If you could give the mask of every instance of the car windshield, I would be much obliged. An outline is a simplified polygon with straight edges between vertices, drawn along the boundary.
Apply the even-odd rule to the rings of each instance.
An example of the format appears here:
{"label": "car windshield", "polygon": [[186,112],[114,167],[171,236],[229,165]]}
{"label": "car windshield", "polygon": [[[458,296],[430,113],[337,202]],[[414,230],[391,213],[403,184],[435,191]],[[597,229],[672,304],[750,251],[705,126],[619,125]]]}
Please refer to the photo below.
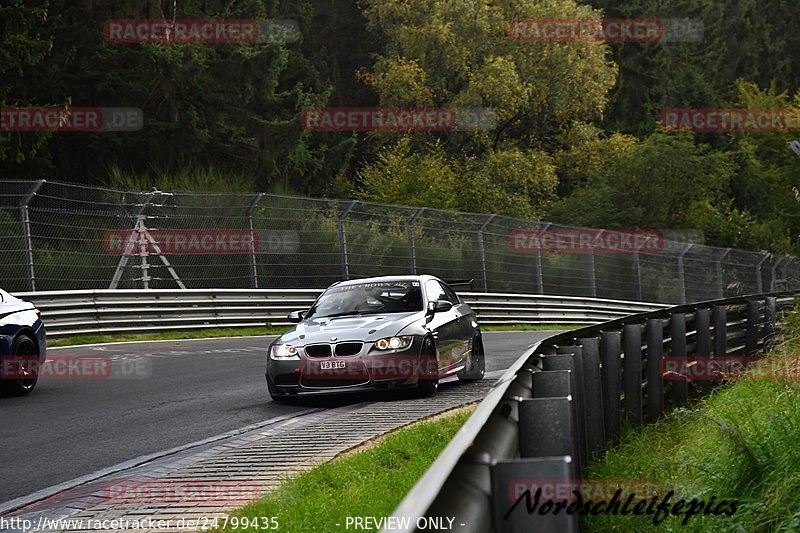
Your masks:
{"label": "car windshield", "polygon": [[413,312],[422,310],[422,300],[419,282],[415,281],[399,281],[374,282],[342,285],[330,288],[321,296],[307,314],[305,318],[318,318],[372,314]]}

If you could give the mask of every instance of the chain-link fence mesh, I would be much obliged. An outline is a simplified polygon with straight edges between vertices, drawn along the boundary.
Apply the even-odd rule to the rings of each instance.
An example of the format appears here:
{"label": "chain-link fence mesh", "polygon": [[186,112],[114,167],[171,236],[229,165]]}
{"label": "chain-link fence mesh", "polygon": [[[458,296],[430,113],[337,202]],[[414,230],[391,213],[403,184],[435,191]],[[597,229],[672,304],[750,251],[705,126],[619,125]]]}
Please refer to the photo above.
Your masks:
{"label": "chain-link fence mesh", "polygon": [[261,194],[120,191],[47,181],[0,181],[0,246],[4,260],[0,265],[2,286],[9,291],[127,288],[322,288],[339,279],[393,274],[430,273],[447,280],[474,279],[474,290],[597,297],[665,303],[683,303],[800,286],[800,260],[795,257],[711,247],[685,240],[660,239],[658,249],[649,249],[646,242],[622,250],[581,246],[564,249],[525,247],[531,237],[543,240],[548,233],[597,237],[597,231],[506,217],[343,200],[328,200]]}

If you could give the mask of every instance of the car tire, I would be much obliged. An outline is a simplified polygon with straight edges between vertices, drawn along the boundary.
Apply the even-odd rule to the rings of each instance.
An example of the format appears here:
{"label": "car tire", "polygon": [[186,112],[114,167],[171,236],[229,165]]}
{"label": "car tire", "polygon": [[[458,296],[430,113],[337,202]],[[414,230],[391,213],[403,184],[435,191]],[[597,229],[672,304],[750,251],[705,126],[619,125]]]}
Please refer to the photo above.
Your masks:
{"label": "car tire", "polygon": [[[20,371],[31,372],[25,377],[10,375],[4,375],[0,376],[0,392],[6,396],[21,396],[30,393],[35,387],[38,380],[38,370],[31,369],[29,365],[22,364],[18,366],[13,364],[9,366],[12,372],[19,373]],[[21,334],[15,338],[12,347],[10,360],[26,358],[30,360],[35,358],[36,364],[38,367],[39,355],[37,346],[33,338],[25,334]]]}
{"label": "car tire", "polygon": [[439,387],[438,368],[438,360],[434,343],[430,337],[424,339],[421,350],[420,361],[420,375],[417,382],[417,394],[422,397],[430,397],[436,395]]}
{"label": "car tire", "polygon": [[485,374],[485,354],[481,336],[477,334],[473,341],[472,353],[467,367],[457,373],[457,376],[460,381],[470,382],[482,380]]}

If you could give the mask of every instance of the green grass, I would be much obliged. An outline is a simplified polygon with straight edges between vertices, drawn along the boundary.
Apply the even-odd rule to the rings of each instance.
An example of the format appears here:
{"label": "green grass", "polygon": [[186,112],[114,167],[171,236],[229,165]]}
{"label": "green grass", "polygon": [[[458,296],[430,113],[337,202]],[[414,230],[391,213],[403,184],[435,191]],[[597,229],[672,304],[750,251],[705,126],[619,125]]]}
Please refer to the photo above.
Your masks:
{"label": "green grass", "polygon": [[[94,344],[129,341],[174,340],[219,337],[272,335],[280,335],[287,331],[289,327],[270,326],[260,327],[228,328],[210,328],[188,331],[169,331],[152,333],[122,334],[107,335],[97,334],[80,335],[48,340],[48,347],[70,346],[82,344]],[[481,326],[482,331],[530,331],[575,329],[583,326],[571,325],[549,325],[513,324],[511,325]]]}
{"label": "green grass", "polygon": [[311,470],[287,481],[274,491],[235,512],[232,516],[246,517],[252,521],[257,517],[277,517],[281,531],[302,532],[328,532],[345,530],[346,516],[388,516],[444,448],[471,414],[471,409],[430,421],[424,421],[388,435],[371,448],[322,464]]}
{"label": "green grass", "polygon": [[[658,480],[665,491],[675,490],[675,500],[681,498],[707,501],[713,496],[719,499],[739,500],[738,508],[733,516],[719,517],[696,515],[682,526],[683,517],[670,517],[655,528],[651,517],[601,515],[584,518],[585,531],[679,531],[683,532],[730,531],[800,531],[800,390],[796,375],[794,380],[745,379],[717,388],[711,396],[688,408],[677,409],[661,422],[638,429],[626,428],[619,446],[609,451],[604,462],[595,463],[590,468],[590,478],[598,480]],[[783,341],[769,357],[796,357],[800,351],[800,319],[796,310],[790,317]]]}
{"label": "green grass", "polygon": [[93,344],[130,341],[173,340],[220,337],[271,335],[280,335],[290,328],[286,327],[264,326],[263,327],[229,328],[210,328],[188,331],[171,331],[136,334],[116,334],[112,335],[94,334],[80,335],[48,340],[47,347],[70,346],[81,344]]}

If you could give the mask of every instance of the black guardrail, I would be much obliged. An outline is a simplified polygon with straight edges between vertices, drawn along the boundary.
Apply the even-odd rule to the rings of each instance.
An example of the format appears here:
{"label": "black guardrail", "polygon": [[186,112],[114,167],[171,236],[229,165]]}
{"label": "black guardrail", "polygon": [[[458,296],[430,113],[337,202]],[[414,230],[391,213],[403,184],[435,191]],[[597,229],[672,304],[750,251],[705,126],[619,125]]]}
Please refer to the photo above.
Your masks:
{"label": "black guardrail", "polygon": [[393,513],[394,517],[411,517],[407,531],[414,531],[417,518],[424,524],[436,519],[456,524],[462,532],[578,532],[577,513],[529,513],[520,481],[545,480],[554,485],[568,487],[584,477],[589,461],[603,456],[607,447],[618,439],[623,420],[635,425],[656,421],[666,410],[709,392],[713,382],[669,379],[669,368],[686,369],[687,358],[733,356],[756,357],[768,351],[783,311],[792,305],[795,292],[781,292],[708,301],[637,314],[556,335],[532,347],[503,377],[442,454]]}

